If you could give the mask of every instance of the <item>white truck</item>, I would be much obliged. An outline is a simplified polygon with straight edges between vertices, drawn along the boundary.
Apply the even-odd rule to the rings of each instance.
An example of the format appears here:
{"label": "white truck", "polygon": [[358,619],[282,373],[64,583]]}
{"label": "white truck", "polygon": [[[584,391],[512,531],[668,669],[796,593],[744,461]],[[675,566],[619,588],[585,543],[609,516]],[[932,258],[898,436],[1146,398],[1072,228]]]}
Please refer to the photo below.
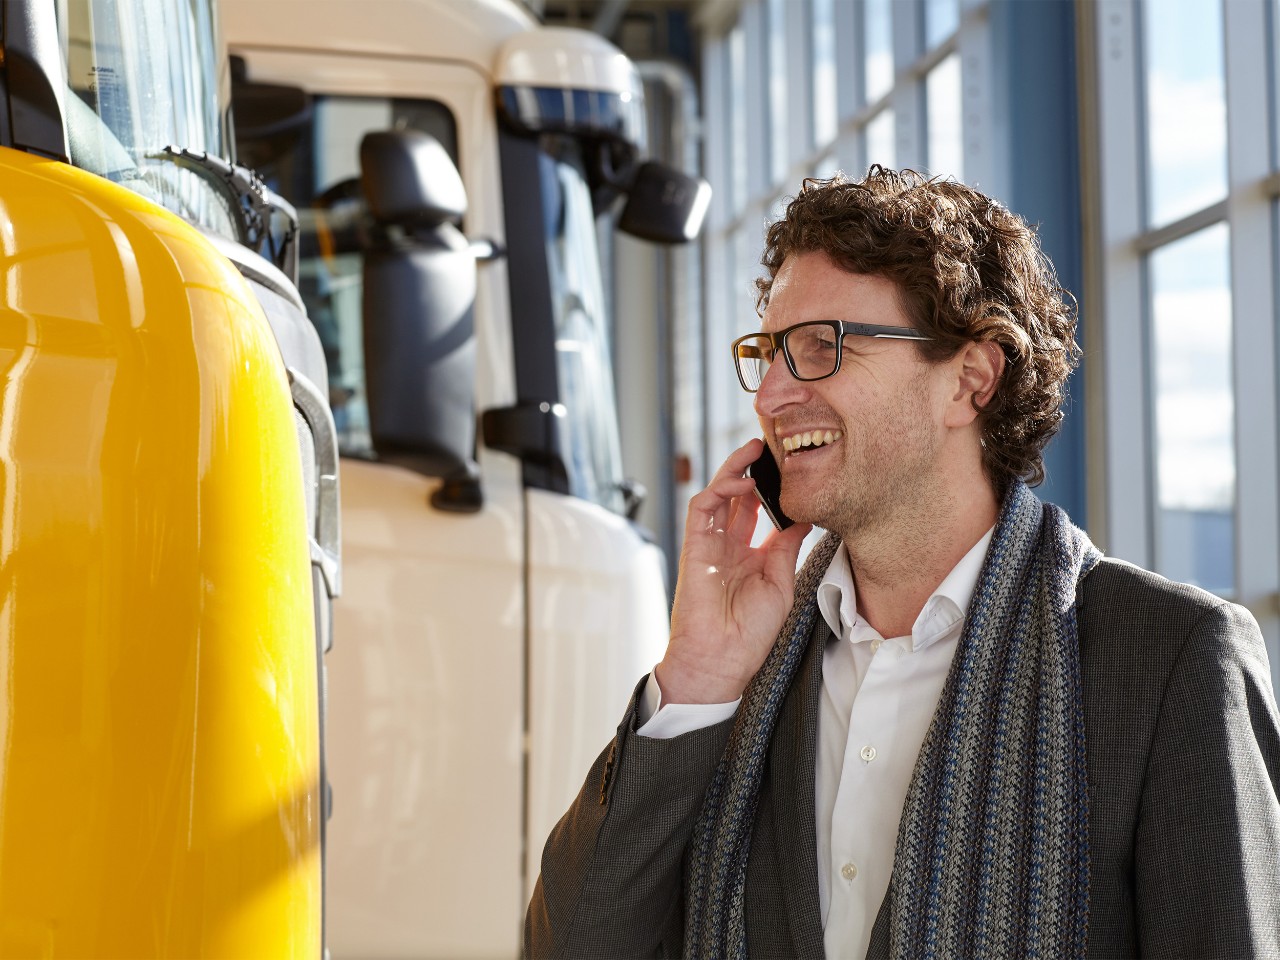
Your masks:
{"label": "white truck", "polygon": [[344,593],[334,610],[326,745],[334,811],[326,839],[326,932],[333,957],[514,957],[543,841],[611,731],[635,681],[660,657],[667,635],[667,594],[661,554],[630,519],[641,494],[622,477],[611,344],[596,236],[613,201],[628,196],[618,226],[661,243],[692,239],[709,198],[706,184],[640,158],[645,139],[642,85],[630,60],[594,33],[540,26],[518,4],[496,0],[220,0],[223,31],[231,51],[239,157],[296,207],[301,225],[300,288],[328,355],[330,397],[341,449]]}

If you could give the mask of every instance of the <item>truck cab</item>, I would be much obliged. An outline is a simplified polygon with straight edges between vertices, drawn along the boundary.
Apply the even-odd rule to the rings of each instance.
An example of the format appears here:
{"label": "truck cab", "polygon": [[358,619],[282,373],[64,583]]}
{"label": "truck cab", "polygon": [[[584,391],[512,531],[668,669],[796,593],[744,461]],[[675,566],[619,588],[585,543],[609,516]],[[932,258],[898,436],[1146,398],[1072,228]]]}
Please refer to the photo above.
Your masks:
{"label": "truck cab", "polygon": [[[336,805],[328,836],[328,934],[333,956],[515,957],[543,841],[616,724],[634,685],[661,655],[667,636],[667,590],[661,553],[631,519],[641,492],[623,476],[613,382],[616,355],[599,238],[617,225],[661,243],[692,239],[708,200],[707,185],[645,161],[643,91],[632,63],[598,35],[540,26],[517,3],[438,0],[317,0],[302,18],[295,2],[223,0],[220,12],[236,66],[238,150],[299,211],[301,288],[329,358],[329,393],[342,453],[344,594],[334,609],[336,643],[330,657],[329,760]],[[282,123],[283,104],[302,95],[308,116]]]}

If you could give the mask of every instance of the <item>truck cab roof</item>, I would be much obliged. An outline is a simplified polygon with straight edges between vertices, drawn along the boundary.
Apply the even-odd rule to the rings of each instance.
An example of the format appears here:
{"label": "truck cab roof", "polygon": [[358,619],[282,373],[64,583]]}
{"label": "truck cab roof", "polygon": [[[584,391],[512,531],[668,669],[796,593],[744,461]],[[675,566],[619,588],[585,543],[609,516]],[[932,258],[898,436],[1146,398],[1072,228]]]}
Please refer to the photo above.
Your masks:
{"label": "truck cab roof", "polygon": [[345,0],[315,0],[303,6],[294,0],[223,0],[220,7],[225,39],[231,46],[250,45],[281,49],[342,50],[347,53],[422,59],[447,59],[465,64],[495,83],[499,47],[511,37],[539,29],[539,23],[519,5],[501,0],[471,0],[467,3],[443,4],[409,0],[382,0],[375,4],[349,2]]}

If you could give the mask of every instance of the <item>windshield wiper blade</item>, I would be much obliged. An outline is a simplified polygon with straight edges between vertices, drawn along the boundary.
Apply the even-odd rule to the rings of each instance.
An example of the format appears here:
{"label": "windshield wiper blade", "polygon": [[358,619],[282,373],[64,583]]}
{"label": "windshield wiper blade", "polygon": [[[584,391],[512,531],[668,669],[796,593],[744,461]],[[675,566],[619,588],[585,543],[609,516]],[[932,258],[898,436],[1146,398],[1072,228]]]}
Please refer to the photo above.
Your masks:
{"label": "windshield wiper blade", "polygon": [[[265,257],[286,274],[296,286],[298,279],[298,216],[295,208],[279,194],[269,188],[253,170],[208,153],[171,145],[154,154],[148,154],[149,158],[171,162],[180,167],[194,172],[213,185],[232,201],[230,206],[242,244]],[[285,222],[284,229],[277,231],[272,229],[275,217],[282,217]]]}

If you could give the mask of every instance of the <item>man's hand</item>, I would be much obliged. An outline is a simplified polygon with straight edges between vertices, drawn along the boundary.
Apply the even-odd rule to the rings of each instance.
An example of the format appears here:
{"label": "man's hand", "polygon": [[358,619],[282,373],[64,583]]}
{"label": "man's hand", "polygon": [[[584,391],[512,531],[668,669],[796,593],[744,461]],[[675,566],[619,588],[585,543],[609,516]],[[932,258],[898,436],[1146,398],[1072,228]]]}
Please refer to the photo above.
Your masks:
{"label": "man's hand", "polygon": [[690,500],[667,651],[656,672],[664,703],[725,703],[738,698],[764,661],[793,603],[796,562],[800,545],[812,526],[798,522],[784,531],[775,531],[757,549],[750,546],[759,508],[752,479],[742,474],[762,451],[762,440],[753,439],[730,455],[705,489]]}

